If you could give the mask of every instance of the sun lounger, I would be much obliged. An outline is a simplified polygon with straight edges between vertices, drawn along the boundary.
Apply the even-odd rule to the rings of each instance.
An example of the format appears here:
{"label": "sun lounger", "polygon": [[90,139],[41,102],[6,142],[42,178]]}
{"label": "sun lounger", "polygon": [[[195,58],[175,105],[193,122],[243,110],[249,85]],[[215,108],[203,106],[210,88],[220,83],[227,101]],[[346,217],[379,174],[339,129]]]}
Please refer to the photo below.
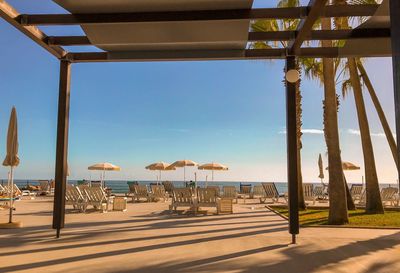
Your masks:
{"label": "sun lounger", "polygon": [[240,187],[240,191],[238,195],[238,197],[244,199],[244,203],[245,203],[247,198],[251,198],[252,194],[251,189],[252,191],[252,185],[250,184],[242,184],[241,182]]}
{"label": "sun lounger", "polygon": [[170,181],[165,181],[161,183],[163,184],[161,185],[163,185],[166,192],[169,196],[170,197],[172,197],[174,186],[172,182]]}
{"label": "sun lounger", "polygon": [[169,195],[167,194],[163,185],[151,185],[151,189],[152,199],[156,201],[162,199],[165,203],[168,199]]}
{"label": "sun lounger", "polygon": [[307,201],[312,201],[313,203],[314,206],[317,198],[317,197],[314,193],[314,185],[311,183],[303,183],[303,188],[304,200]]}
{"label": "sun lounger", "polygon": [[138,185],[138,182],[136,181],[128,181],[127,184],[128,185],[128,189],[129,189],[127,194],[126,195],[127,197],[130,196],[134,195],[135,192],[134,185]]}
{"label": "sun lounger", "polygon": [[228,198],[235,199],[237,204],[238,202],[238,196],[237,191],[235,186],[223,186],[223,192],[222,197],[224,198]]}
{"label": "sun lounger", "polygon": [[287,202],[287,198],[286,195],[280,195],[274,182],[263,182],[262,185],[264,189],[265,193],[265,198],[267,199],[271,199],[273,203],[278,202],[280,197],[283,197],[286,202]]}
{"label": "sun lounger", "polygon": [[324,201],[326,202],[328,197],[328,196],[325,190],[325,186],[323,185],[314,185],[313,189],[314,193],[315,196],[317,200]]}
{"label": "sun lounger", "polygon": [[212,186],[207,186],[208,189],[214,189],[217,195],[217,197],[220,197],[220,187],[219,186],[211,185]]}
{"label": "sun lounger", "polygon": [[[13,184],[13,196],[18,199],[19,198],[22,196],[22,192],[16,184]],[[3,186],[3,191],[8,195],[10,195],[11,191],[9,186],[8,185],[4,185],[6,186]]]}
{"label": "sun lounger", "polygon": [[253,192],[251,198],[254,199],[260,199],[260,203],[265,203],[265,202],[267,198],[266,193],[264,189],[263,185],[255,185],[253,189]]}
{"label": "sun lounger", "polygon": [[91,205],[97,210],[101,210],[102,212],[106,212],[109,210],[111,203],[112,205],[113,198],[111,197],[107,197],[107,196],[104,190],[100,187],[88,187],[84,188],[85,196],[87,199],[87,205]]}
{"label": "sun lounger", "polygon": [[351,188],[350,189],[350,193],[352,198],[354,202],[358,201],[360,204],[364,190],[364,186],[361,184],[352,184]]}
{"label": "sun lounger", "polygon": [[132,199],[132,202],[135,202],[135,199],[138,203],[142,197],[143,200],[144,198],[148,202],[152,201],[152,195],[148,190],[148,189],[146,185],[133,185],[134,191]]}
{"label": "sun lounger", "polygon": [[39,180],[39,192],[38,190],[37,195],[46,195],[50,194],[50,182],[47,180]]}
{"label": "sun lounger", "polygon": [[217,211],[217,214],[219,214],[219,210],[217,193],[215,188],[197,188],[197,197],[195,205],[195,214],[202,207],[215,207]]}
{"label": "sun lounger", "polygon": [[381,196],[382,202],[384,206],[388,203],[392,206],[399,206],[399,201],[396,195],[398,192],[398,188],[392,187],[388,187],[386,188],[382,188],[381,191]]}
{"label": "sun lounger", "polygon": [[75,186],[71,185],[67,185],[66,189],[65,200],[65,205],[69,205],[73,206],[74,209],[77,209],[82,212],[85,212],[87,207],[88,203],[86,196],[87,195],[83,195],[79,188]]}
{"label": "sun lounger", "polygon": [[173,188],[172,202],[169,208],[170,208],[170,212],[172,213],[172,211],[176,211],[178,207],[190,207],[191,209],[195,209],[194,205],[194,201],[192,189],[190,188]]}

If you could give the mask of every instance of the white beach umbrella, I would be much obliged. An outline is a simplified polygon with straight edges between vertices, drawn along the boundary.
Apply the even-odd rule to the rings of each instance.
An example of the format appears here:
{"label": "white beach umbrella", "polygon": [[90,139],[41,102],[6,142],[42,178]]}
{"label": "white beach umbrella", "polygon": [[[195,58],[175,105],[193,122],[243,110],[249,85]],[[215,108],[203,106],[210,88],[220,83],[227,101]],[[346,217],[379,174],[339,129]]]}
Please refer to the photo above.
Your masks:
{"label": "white beach umbrella", "polygon": [[186,182],[186,166],[198,166],[199,164],[191,160],[177,160],[179,161],[175,161],[172,165],[171,163],[171,166],[178,167],[183,167],[184,169],[184,182]]}
{"label": "white beach umbrella", "polygon": [[176,170],[176,168],[170,164],[160,161],[162,162],[157,162],[149,165],[145,167],[145,169],[153,171],[159,171],[159,174],[157,182],[157,184],[160,179],[161,181],[161,171],[165,171]]}
{"label": "white beach umbrella", "polygon": [[[214,162],[210,163],[204,164],[198,167],[199,170],[211,170],[212,172],[212,181],[214,181],[214,171],[227,171],[228,169],[228,167],[222,164],[218,163],[215,163]],[[206,182],[206,186],[207,188],[207,184]]]}
{"label": "white beach umbrella", "polygon": [[11,113],[8,130],[7,137],[7,153],[5,158],[3,162],[3,166],[10,166],[10,174],[8,184],[9,182],[10,196],[9,195],[10,200],[9,223],[12,223],[13,210],[14,188],[14,168],[18,166],[20,162],[18,155],[18,132],[17,119],[17,115],[15,107],[13,107]]}
{"label": "white beach umbrella", "polygon": [[120,171],[121,169],[120,167],[107,162],[102,162],[104,163],[99,163],[92,165],[88,167],[88,170],[97,170],[102,171],[101,182],[101,186],[103,187],[104,185],[105,171]]}

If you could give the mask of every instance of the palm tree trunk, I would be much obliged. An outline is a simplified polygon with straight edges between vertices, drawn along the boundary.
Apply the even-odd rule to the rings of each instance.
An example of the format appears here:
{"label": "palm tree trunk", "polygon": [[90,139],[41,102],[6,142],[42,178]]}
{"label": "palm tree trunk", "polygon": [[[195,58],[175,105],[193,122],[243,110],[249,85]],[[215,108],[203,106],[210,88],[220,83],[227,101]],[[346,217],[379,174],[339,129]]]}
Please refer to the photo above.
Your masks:
{"label": "palm tree trunk", "polygon": [[353,89],[361,137],[365,169],[366,187],[366,213],[384,213],[383,205],[382,205],[378,180],[371,137],[369,127],[360,80],[358,73],[356,62],[355,58],[348,58],[348,66],[350,73],[350,78]]}
{"label": "palm tree trunk", "polygon": [[399,170],[398,160],[397,153],[397,145],[389,125],[382,107],[379,100],[377,96],[374,88],[364,67],[362,63],[361,62],[357,62],[357,66],[363,80],[366,86],[376,110],[378,115],[385,134],[395,162],[397,169]]}
{"label": "palm tree trunk", "polygon": [[299,148],[298,151],[298,190],[298,195],[299,193],[298,200],[298,204],[299,210],[306,210],[306,206],[304,197],[303,186],[303,182],[301,168],[301,153]]}
{"label": "palm tree trunk", "polygon": [[[345,187],[343,173],[339,139],[338,118],[338,103],[335,86],[335,80],[334,60],[330,58],[323,58],[323,73],[325,98],[324,103],[324,129],[325,137],[328,153],[329,175],[329,199],[330,201],[328,223],[331,224],[344,224],[348,223],[348,214]],[[322,30],[331,30],[331,23],[330,19],[322,19]],[[332,46],[332,41],[322,41],[322,47],[328,47]]]}
{"label": "palm tree trunk", "polygon": [[[297,165],[298,171],[298,206],[300,210],[305,210],[306,208],[303,189],[303,183],[301,167],[301,156],[302,142],[301,140],[302,134],[301,130],[302,126],[302,97],[300,89],[301,81],[302,80],[299,80],[296,85],[297,100],[296,103],[297,118],[296,122],[297,130],[297,136],[298,148],[297,152],[298,156],[298,167]],[[299,66],[297,69],[300,70]]]}

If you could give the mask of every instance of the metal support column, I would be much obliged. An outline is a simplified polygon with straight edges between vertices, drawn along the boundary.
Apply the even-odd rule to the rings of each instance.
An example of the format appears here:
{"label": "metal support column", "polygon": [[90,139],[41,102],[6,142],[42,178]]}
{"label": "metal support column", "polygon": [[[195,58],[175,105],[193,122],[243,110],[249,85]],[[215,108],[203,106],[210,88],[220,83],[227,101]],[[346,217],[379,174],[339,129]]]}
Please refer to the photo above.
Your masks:
{"label": "metal support column", "polygon": [[55,191],[53,215],[53,228],[57,230],[56,237],[60,238],[60,230],[64,227],[65,205],[65,195],[67,179],[67,171],[68,139],[69,119],[70,97],[70,77],[71,65],[69,61],[62,60],[60,64],[60,74],[59,91],[58,112],[57,134],[56,153],[55,178]]}
{"label": "metal support column", "polygon": [[[299,218],[298,195],[298,160],[299,160],[297,151],[298,147],[296,121],[297,114],[296,107],[296,83],[291,83],[286,80],[286,103],[287,135],[287,170],[289,202],[289,231],[292,236],[292,243],[296,244],[296,235],[299,234]],[[295,57],[289,56],[286,60],[286,72],[293,69],[296,69],[296,61]]]}

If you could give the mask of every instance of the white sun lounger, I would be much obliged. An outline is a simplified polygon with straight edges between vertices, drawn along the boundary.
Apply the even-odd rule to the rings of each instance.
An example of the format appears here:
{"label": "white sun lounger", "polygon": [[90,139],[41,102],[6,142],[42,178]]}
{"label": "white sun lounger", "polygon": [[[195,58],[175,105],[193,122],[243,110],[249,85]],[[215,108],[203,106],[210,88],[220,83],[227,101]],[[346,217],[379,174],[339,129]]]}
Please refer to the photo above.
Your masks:
{"label": "white sun lounger", "polygon": [[148,202],[152,201],[153,198],[151,193],[148,190],[147,185],[133,185],[134,190],[132,200],[132,202],[136,202],[135,201],[139,202],[141,198],[146,200]]}
{"label": "white sun lounger", "polygon": [[195,205],[195,215],[201,207],[215,207],[217,211],[217,214],[219,214],[219,210],[218,201],[219,199],[215,188],[197,188],[197,197]]}
{"label": "white sun lounger", "polygon": [[259,199],[260,201],[260,203],[265,203],[267,198],[266,192],[265,191],[263,185],[255,185],[253,188],[253,192],[251,198],[255,199]]}
{"label": "white sun lounger", "polygon": [[162,199],[165,203],[167,201],[169,196],[168,193],[167,194],[163,185],[151,185],[151,189],[152,199],[155,201]]}
{"label": "white sun lounger", "polygon": [[281,198],[282,196],[287,203],[287,199],[286,195],[280,195],[274,182],[263,182],[262,185],[264,189],[266,196],[265,194],[266,199],[271,199],[273,203],[277,202],[278,204],[280,196]]}
{"label": "white sun lounger", "polygon": [[314,206],[317,198],[317,197],[314,192],[314,185],[311,183],[303,183],[303,188],[304,200],[307,201],[312,201],[313,203]]}
{"label": "white sun lounger", "polygon": [[190,207],[191,209],[195,209],[194,202],[193,193],[191,188],[174,188],[173,191],[172,202],[169,208],[170,208],[170,212],[172,213],[172,211],[176,211],[178,207]]}
{"label": "white sun lounger", "polygon": [[396,195],[398,192],[398,188],[392,187],[388,187],[386,188],[382,188],[381,191],[381,196],[382,202],[384,206],[388,203],[392,206],[399,206],[399,201]]}
{"label": "white sun lounger", "polygon": [[81,191],[78,187],[71,185],[67,185],[66,189],[65,200],[65,205],[69,205],[73,206],[74,209],[77,209],[82,212],[85,212],[87,207],[88,203],[86,196]]}
{"label": "white sun lounger", "polygon": [[223,192],[222,197],[225,198],[229,198],[233,200],[234,198],[236,201],[237,204],[238,202],[238,194],[235,186],[223,186]]}
{"label": "white sun lounger", "polygon": [[88,188],[84,188],[84,191],[87,199],[87,203],[88,205],[92,205],[95,209],[100,210],[103,212],[107,212],[112,204],[113,198],[111,197],[107,197],[106,193],[104,191],[101,187],[86,187]]}

